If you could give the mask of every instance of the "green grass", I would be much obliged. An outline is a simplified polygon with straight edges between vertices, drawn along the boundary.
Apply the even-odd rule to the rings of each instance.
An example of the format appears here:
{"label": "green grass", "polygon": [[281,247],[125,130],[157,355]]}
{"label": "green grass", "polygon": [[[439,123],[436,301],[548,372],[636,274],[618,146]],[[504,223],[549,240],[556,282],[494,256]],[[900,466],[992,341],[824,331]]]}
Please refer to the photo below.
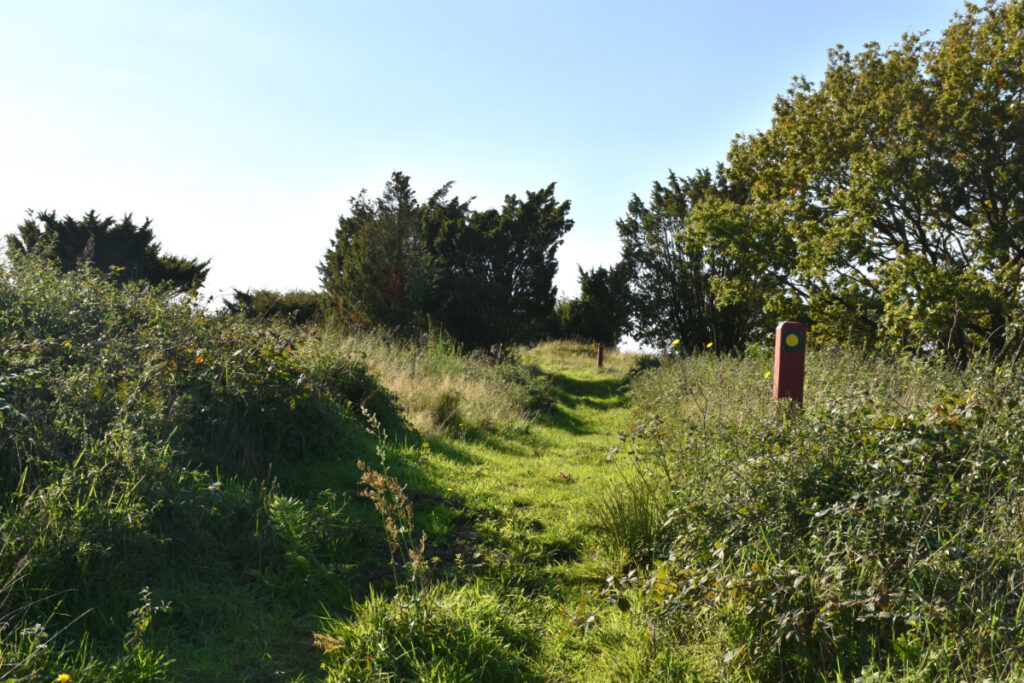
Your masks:
{"label": "green grass", "polygon": [[0,278],[0,680],[278,680],[876,680],[883,681],[1013,679],[1024,675],[1018,642],[1024,598],[1022,374],[1012,361],[977,361],[960,370],[915,359],[811,349],[803,410],[781,410],[770,400],[770,351],[751,348],[744,357],[643,358],[610,352],[598,370],[595,348],[557,341],[518,351],[510,364],[462,353],[441,336],[405,342],[380,333],[305,330],[208,314],[188,300],[147,288],[119,287],[90,272],[63,276],[30,259],[10,266]]}
{"label": "green grass", "polygon": [[[650,636],[651,629],[601,593],[607,576],[625,559],[618,549],[610,552],[600,540],[596,521],[599,497],[633,470],[619,450],[619,433],[630,429],[632,418],[628,405],[629,358],[616,356],[599,371],[591,349],[559,342],[523,352],[519,361],[547,377],[549,406],[527,429],[449,439],[431,439],[417,446],[396,445],[390,471],[416,492],[435,491],[416,501],[418,525],[429,530],[428,553],[436,557],[432,584],[417,592],[402,591],[390,601],[377,595],[371,608],[358,608],[355,618],[331,616],[325,620],[322,641],[327,651],[326,668],[337,678],[390,674],[431,678],[437,670],[452,676],[462,658],[472,658],[468,650],[423,645],[407,653],[409,641],[432,642],[427,633],[406,633],[382,650],[373,651],[381,621],[392,624],[396,613],[405,615],[414,601],[430,615],[418,620],[426,632],[440,627],[429,623],[439,609],[460,624],[445,626],[455,633],[474,632],[476,618],[455,608],[435,606],[442,598],[459,603],[467,594],[520,607],[513,621],[526,624],[533,637],[508,646],[516,655],[514,676],[503,657],[477,669],[465,680],[602,680],[641,679],[667,674],[678,678],[688,671],[686,658]],[[359,661],[337,656],[337,652],[361,652]]]}

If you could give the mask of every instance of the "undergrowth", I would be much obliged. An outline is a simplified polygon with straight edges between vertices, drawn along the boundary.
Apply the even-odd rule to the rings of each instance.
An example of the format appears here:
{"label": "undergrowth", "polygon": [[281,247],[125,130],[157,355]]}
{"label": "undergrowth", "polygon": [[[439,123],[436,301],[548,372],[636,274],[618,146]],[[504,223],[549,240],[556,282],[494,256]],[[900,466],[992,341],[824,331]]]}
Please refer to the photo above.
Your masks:
{"label": "undergrowth", "polygon": [[[732,679],[779,680],[1003,680],[1024,674],[1019,639],[1024,596],[1024,447],[1019,436],[1024,426],[1024,374],[1011,363],[976,362],[962,371],[912,358],[878,359],[851,352],[810,352],[804,409],[794,411],[770,402],[769,353],[755,350],[742,359],[706,356],[667,362],[634,383],[634,398],[643,412],[625,446],[639,470],[629,486],[613,491],[603,513],[605,544],[628,552],[634,569],[610,576],[607,594],[640,600],[658,613],[657,626],[682,642],[716,644],[704,660],[706,677]],[[648,508],[631,509],[638,481],[658,480],[672,492],[660,499],[662,514],[655,523]]]}
{"label": "undergrowth", "polygon": [[[348,454],[351,486],[358,476],[354,461],[368,446],[361,415],[400,424],[390,393],[378,386],[364,362],[338,358],[330,365],[307,362],[290,330],[207,313],[192,301],[164,290],[110,282],[104,275],[86,270],[62,275],[44,263],[24,257],[0,272],[0,508],[0,576],[8,577],[0,587],[0,679],[53,679],[71,670],[98,680],[150,680],[176,673],[187,678],[218,677],[202,663],[171,660],[168,642],[187,659],[198,650],[182,646],[210,630],[226,600],[242,606],[278,598],[278,605],[344,599],[366,529],[350,520],[346,495],[328,491],[290,496],[276,473],[304,460],[334,461]],[[234,630],[254,628],[243,620]]]}
{"label": "undergrowth", "polygon": [[[545,387],[541,377],[524,367],[462,354],[442,337],[411,344],[377,332],[346,336],[337,330],[304,329],[207,311],[194,300],[157,288],[113,283],[109,276],[86,269],[64,274],[30,257],[0,269],[0,538],[0,680],[276,680],[287,674],[294,680],[319,673],[312,638],[320,612],[344,613],[371,590],[401,590],[408,577],[427,591],[424,538],[412,539],[412,500],[388,469],[378,435],[386,431],[421,454],[430,449],[411,428],[454,441],[527,432]],[[429,529],[442,528],[458,514],[444,505],[427,506]],[[388,547],[408,557],[388,573]],[[483,622],[506,613],[496,605],[480,607]]]}
{"label": "undergrowth", "polygon": [[1019,634],[1024,608],[1024,374],[1013,362],[979,359],[960,369],[914,357],[885,358],[848,351],[810,350],[804,406],[777,406],[771,399],[771,353],[754,347],[742,357],[634,358],[608,351],[599,371],[593,347],[551,341],[503,362],[464,353],[440,336],[405,342],[384,333],[291,328],[214,313],[170,291],[111,283],[105,275],[85,270],[63,275],[32,259],[17,260],[0,276],[0,680],[379,680],[842,680],[887,681],[1015,679],[1024,676]]}

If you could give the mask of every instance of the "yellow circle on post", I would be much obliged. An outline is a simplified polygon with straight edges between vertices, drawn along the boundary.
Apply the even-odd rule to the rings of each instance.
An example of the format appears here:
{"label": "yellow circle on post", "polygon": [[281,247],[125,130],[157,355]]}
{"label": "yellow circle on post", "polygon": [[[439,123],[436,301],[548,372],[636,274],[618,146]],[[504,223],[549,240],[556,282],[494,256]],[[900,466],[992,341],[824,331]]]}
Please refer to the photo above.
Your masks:
{"label": "yellow circle on post", "polygon": [[790,333],[785,336],[784,340],[787,347],[795,347],[799,346],[800,340],[799,336],[794,333]]}

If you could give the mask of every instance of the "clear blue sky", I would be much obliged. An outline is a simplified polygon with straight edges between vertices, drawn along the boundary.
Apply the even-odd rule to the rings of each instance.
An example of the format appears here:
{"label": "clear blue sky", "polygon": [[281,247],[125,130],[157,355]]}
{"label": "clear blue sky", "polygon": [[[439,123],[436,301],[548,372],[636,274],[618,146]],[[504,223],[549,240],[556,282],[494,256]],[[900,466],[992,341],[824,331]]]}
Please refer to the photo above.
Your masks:
{"label": "clear blue sky", "polygon": [[574,225],[559,253],[558,287],[565,294],[576,294],[576,264],[589,268],[619,260],[615,224],[633,193],[643,196],[672,169],[683,175],[723,160],[732,136],[768,127],[773,100],[796,74],[819,80],[830,48],[839,42],[854,50],[871,40],[890,46],[906,31],[926,31],[936,39],[963,2],[950,0],[731,0],[516,2],[288,2],[0,0],[0,233],[13,232],[28,208],[78,216],[91,207],[104,215],[148,217],[167,252],[212,260],[209,294],[263,286],[282,290],[318,287],[317,267],[350,196],[365,187],[376,197],[394,169],[409,174],[421,200],[447,181],[478,210],[500,205],[503,196],[557,183],[557,198],[571,200]]}

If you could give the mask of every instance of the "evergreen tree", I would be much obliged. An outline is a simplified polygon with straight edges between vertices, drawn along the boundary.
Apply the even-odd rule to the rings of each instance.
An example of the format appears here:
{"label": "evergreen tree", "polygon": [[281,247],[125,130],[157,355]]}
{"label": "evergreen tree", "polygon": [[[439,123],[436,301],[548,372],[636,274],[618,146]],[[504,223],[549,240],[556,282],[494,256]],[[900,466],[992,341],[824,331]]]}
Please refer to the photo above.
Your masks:
{"label": "evergreen tree", "polygon": [[485,348],[534,341],[542,336],[555,305],[556,291],[553,282],[557,268],[556,251],[573,222],[568,218],[569,202],[557,203],[553,184],[537,192],[527,192],[525,200],[508,194],[501,211],[468,212],[464,220],[446,220],[437,231],[432,245],[441,272],[436,298],[439,321],[454,337],[470,347]]}
{"label": "evergreen tree", "polygon": [[629,272],[623,262],[611,268],[599,267],[588,271],[578,268],[581,293],[578,299],[562,302],[558,310],[560,333],[565,337],[595,342],[614,348],[629,326]]}
{"label": "evergreen tree", "polygon": [[394,173],[381,199],[369,200],[364,192],[350,201],[350,215],[340,217],[337,232],[319,269],[325,290],[334,297],[344,314],[366,323],[411,332],[423,331],[432,321],[469,348],[488,348],[539,339],[555,305],[555,253],[572,221],[567,218],[569,203],[554,200],[554,184],[537,192],[528,192],[525,200],[509,194],[501,210],[477,212],[456,197],[450,197],[451,182],[442,187],[423,206],[416,201],[406,175]]}
{"label": "evergreen tree", "polygon": [[111,271],[113,277],[119,281],[141,280],[154,284],[167,284],[179,291],[193,291],[201,287],[208,273],[210,263],[161,253],[159,244],[155,242],[150,218],[141,225],[134,224],[130,213],[119,222],[111,217],[101,218],[93,211],[87,212],[80,221],[67,216],[59,220],[53,211],[40,211],[34,213],[19,226],[17,235],[7,235],[7,253],[9,257],[28,252],[41,254],[57,263],[63,271],[69,271],[87,263],[102,271]]}
{"label": "evergreen tree", "polygon": [[[622,246],[622,267],[628,274],[632,334],[641,342],[661,347],[678,338],[683,349],[694,350],[710,346],[721,350],[741,348],[764,330],[759,274],[747,269],[742,261],[705,247],[699,234],[691,226],[690,215],[695,205],[713,197],[731,197],[743,194],[743,188],[729,183],[720,167],[714,175],[703,169],[687,179],[670,174],[667,185],[655,182],[648,205],[634,195],[629,204],[627,215],[617,223]],[[743,296],[734,296],[724,303],[716,299],[716,284],[744,279],[749,285]]]}
{"label": "evergreen tree", "polygon": [[375,200],[369,200],[365,190],[350,200],[350,215],[339,217],[338,228],[319,270],[325,291],[335,297],[342,313],[368,323],[406,331],[414,331],[422,328],[425,322],[427,300],[434,278],[434,266],[422,238],[421,223],[421,209],[410,186],[409,177],[396,171],[387,184],[383,196]]}

